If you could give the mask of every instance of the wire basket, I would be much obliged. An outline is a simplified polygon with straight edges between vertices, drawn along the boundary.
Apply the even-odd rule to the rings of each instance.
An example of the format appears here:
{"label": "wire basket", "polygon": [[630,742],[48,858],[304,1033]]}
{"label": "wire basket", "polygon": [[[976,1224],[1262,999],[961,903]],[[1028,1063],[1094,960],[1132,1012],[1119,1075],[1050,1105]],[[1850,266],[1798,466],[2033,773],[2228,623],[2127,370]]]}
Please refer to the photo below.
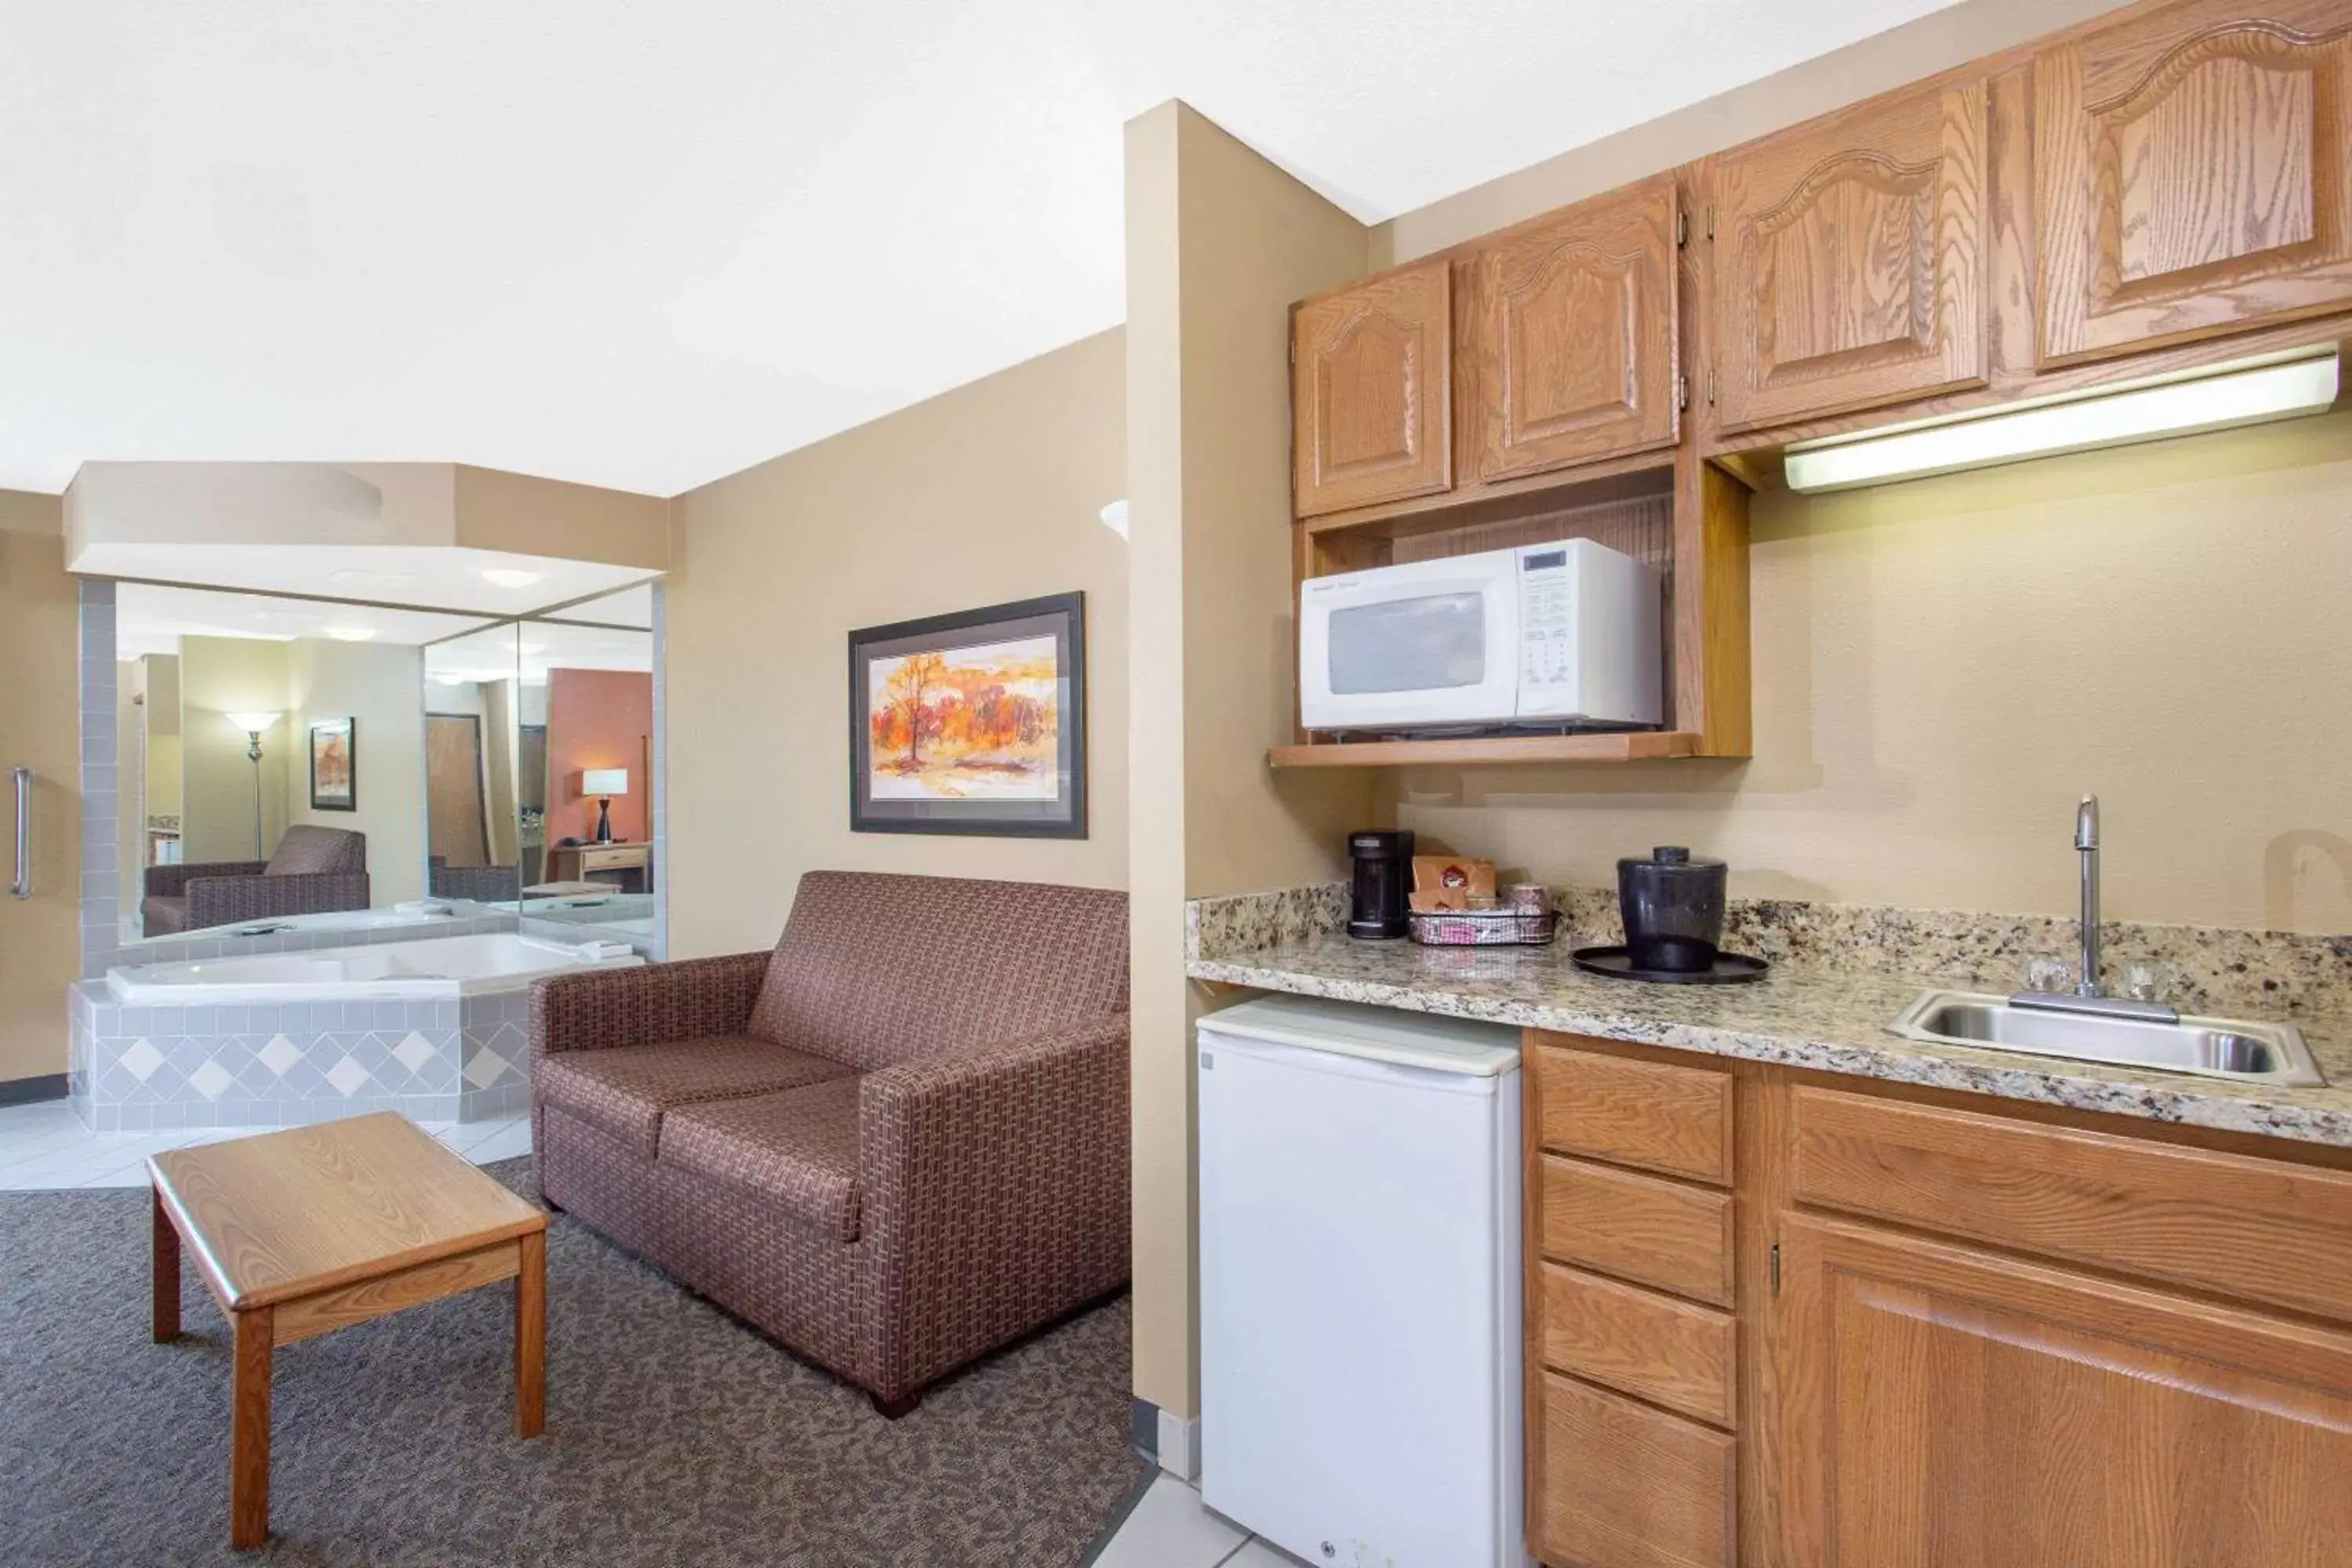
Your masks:
{"label": "wire basket", "polygon": [[1420,944],[1445,946],[1533,946],[1551,944],[1556,934],[1557,912],[1500,909],[1488,910],[1411,911],[1408,917],[1410,940]]}

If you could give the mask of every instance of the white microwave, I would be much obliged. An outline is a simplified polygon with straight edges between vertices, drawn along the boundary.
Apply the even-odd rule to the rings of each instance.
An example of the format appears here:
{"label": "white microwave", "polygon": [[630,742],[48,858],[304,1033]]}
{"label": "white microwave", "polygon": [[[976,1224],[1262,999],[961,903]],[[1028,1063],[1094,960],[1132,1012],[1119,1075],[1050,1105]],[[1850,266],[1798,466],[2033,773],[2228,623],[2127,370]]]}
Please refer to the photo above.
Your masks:
{"label": "white microwave", "polygon": [[1308,730],[1333,731],[1541,726],[1642,727],[1662,722],[1661,577],[1656,569],[1587,539],[1367,569],[1307,580],[1300,588],[1300,714]]}

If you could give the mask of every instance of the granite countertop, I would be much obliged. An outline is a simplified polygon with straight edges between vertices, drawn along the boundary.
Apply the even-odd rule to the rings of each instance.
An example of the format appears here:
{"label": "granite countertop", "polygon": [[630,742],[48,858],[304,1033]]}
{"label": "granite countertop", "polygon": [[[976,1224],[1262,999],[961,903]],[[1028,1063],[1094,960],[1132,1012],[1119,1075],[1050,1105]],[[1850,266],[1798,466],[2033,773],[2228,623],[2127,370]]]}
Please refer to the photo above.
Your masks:
{"label": "granite countertop", "polygon": [[2352,1146],[2352,1016],[2295,1016],[2326,1087],[2284,1087],[1904,1040],[1885,1026],[1919,990],[1952,982],[1783,963],[1759,982],[1729,985],[1643,984],[1587,974],[1569,963],[1567,942],[1549,948],[1448,949],[1314,933],[1275,944],[1188,960],[1187,972],[1194,979],[1685,1048],[1708,1054],[2332,1145]]}

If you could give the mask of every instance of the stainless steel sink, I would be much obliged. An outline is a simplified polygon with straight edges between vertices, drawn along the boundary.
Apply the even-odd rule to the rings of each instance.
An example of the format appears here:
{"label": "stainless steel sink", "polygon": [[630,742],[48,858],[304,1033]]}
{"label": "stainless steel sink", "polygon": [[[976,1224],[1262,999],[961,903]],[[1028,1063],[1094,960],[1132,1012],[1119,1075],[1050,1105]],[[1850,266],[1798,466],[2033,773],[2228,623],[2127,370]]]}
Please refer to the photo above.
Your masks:
{"label": "stainless steel sink", "polygon": [[2090,1007],[2063,995],[2007,997],[1934,989],[1917,995],[1890,1026],[1893,1033],[1915,1041],[1979,1046],[2037,1055],[2153,1068],[2285,1086],[2323,1084],[2299,1031],[2294,1026],[2174,1015],[2167,1008],[2093,1003]]}

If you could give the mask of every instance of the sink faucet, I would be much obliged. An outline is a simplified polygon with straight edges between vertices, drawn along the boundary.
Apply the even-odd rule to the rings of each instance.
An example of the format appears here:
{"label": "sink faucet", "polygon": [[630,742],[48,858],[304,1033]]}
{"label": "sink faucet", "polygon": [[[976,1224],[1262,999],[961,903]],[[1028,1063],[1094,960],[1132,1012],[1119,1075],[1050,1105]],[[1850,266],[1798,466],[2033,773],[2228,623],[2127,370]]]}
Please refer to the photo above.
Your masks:
{"label": "sink faucet", "polygon": [[2099,855],[2099,815],[2097,796],[2085,794],[2078,806],[2074,844],[2080,857],[2081,899],[2080,962],[2075,994],[2095,999],[2105,994],[2101,973]]}

